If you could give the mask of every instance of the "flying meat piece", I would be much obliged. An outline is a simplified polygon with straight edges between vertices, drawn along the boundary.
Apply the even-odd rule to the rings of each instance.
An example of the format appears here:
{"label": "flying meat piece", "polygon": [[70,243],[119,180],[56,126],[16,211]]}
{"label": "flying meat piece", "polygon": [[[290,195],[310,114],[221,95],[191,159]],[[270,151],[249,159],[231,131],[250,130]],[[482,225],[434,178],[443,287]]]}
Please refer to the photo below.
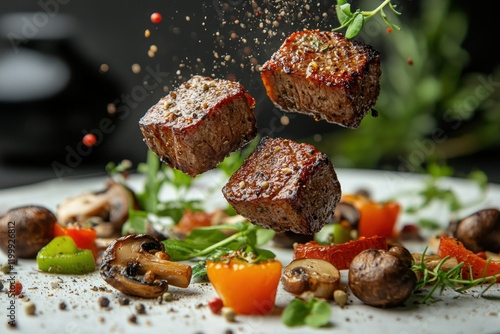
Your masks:
{"label": "flying meat piece", "polygon": [[227,183],[223,188],[223,194],[236,212],[248,219],[253,223],[277,231],[291,231],[302,234],[312,234],[317,232],[332,219],[333,213],[341,195],[341,188],[332,164],[328,156],[309,144],[299,144],[293,141],[280,138],[275,139],[263,138],[254,151],[247,159],[240,169],[232,175]]}
{"label": "flying meat piece", "polygon": [[376,103],[380,89],[380,65],[379,52],[365,44],[347,39],[342,34],[315,30],[306,30],[292,34],[274,54],[270,60],[263,65],[261,75],[269,97],[278,108],[288,112],[296,112],[311,115],[317,120],[324,120],[349,128],[357,128],[363,118]]}
{"label": "flying meat piece", "polygon": [[216,167],[227,156],[255,138],[257,134],[256,121],[253,110],[255,101],[244,89],[240,84],[226,80],[212,79],[200,76],[195,76],[163,98],[148,111],[140,120],[139,124],[147,145],[163,162],[193,177]]}

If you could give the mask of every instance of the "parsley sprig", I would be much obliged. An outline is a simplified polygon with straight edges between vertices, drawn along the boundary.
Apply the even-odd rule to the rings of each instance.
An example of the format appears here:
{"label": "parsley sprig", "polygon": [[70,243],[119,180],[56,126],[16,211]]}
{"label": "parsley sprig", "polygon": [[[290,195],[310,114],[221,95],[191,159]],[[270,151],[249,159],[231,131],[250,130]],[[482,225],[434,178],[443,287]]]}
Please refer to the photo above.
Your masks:
{"label": "parsley sprig", "polygon": [[[165,252],[170,255],[172,261],[176,261],[193,260],[198,262],[193,268],[193,277],[201,276],[206,274],[206,260],[219,261],[224,259],[224,255],[238,251],[239,256],[250,262],[255,263],[266,261],[276,257],[274,253],[268,250],[260,248],[274,237],[275,232],[249,223],[240,222],[236,224],[230,224],[199,228],[194,229],[184,240],[170,239],[163,241],[165,248]],[[221,231],[228,230],[235,233],[229,236]]]}
{"label": "parsley sprig", "polygon": [[486,276],[486,271],[490,262],[488,260],[488,263],[481,278],[473,279],[471,272],[469,280],[462,277],[462,268],[464,262],[459,263],[458,265],[447,271],[440,269],[449,258],[449,256],[444,257],[433,270],[430,270],[426,267],[424,259],[427,247],[422,254],[422,261],[418,264],[412,264],[412,270],[416,272],[420,271],[423,275],[422,279],[418,281],[415,287],[415,291],[422,289],[425,285],[433,284],[433,285],[426,295],[421,298],[420,303],[425,303],[434,301],[434,295],[436,291],[439,291],[439,295],[442,295],[443,291],[448,287],[460,293],[479,285],[489,284],[481,291],[480,296],[481,296],[492,287],[500,276],[500,274],[490,276]]}
{"label": "parsley sprig", "polygon": [[390,22],[384,10],[387,5],[397,16],[402,14],[396,10],[396,5],[392,4],[390,0],[383,1],[378,7],[371,11],[362,11],[358,8],[353,14],[351,11],[351,5],[345,0],[337,0],[337,4],[336,9],[337,17],[341,25],[333,30],[334,31],[340,30],[344,28],[347,28],[345,35],[346,38],[353,38],[361,31],[366,21],[379,12],[383,20],[389,27],[395,30],[400,30],[400,27]]}

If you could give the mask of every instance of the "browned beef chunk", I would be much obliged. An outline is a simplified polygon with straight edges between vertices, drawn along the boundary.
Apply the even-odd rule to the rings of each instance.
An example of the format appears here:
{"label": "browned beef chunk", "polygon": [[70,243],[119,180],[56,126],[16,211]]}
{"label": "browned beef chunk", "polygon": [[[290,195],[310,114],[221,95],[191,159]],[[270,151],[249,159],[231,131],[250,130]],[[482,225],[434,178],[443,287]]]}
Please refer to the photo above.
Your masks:
{"label": "browned beef chunk", "polygon": [[293,141],[280,138],[276,139],[263,138],[255,150],[249,157],[238,171],[232,175],[227,183],[223,188],[223,194],[236,212],[245,217],[255,224],[277,231],[291,231],[302,234],[312,234],[317,232],[327,223],[331,220],[333,213],[341,195],[341,188],[332,164],[327,155],[319,151],[311,145],[305,144],[299,144]]}
{"label": "browned beef chunk", "polygon": [[366,44],[347,39],[339,33],[314,30],[307,30],[294,33],[288,37],[282,46],[262,67],[261,76],[269,97],[277,107],[285,111],[303,113],[313,116],[318,120],[324,120],[350,128],[357,128],[363,118],[376,103],[380,89],[380,64],[379,53]]}
{"label": "browned beef chunk", "polygon": [[250,141],[257,135],[256,121],[253,111],[255,100],[248,95],[240,84],[226,80],[212,79],[199,76],[195,76],[163,98],[142,117],[139,123],[147,145],[157,155],[167,164],[193,177],[216,167],[224,158]]}

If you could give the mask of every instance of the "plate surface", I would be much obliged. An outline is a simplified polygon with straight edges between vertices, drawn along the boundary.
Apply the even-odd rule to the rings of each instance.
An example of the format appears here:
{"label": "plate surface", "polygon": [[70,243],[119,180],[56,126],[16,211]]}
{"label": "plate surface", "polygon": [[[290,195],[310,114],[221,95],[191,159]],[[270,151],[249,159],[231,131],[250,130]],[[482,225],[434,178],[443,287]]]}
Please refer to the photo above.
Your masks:
{"label": "plate surface", "polygon": [[[141,331],[164,333],[321,333],[326,331],[340,333],[498,333],[500,326],[500,284],[496,285],[487,292],[496,301],[477,297],[482,289],[478,288],[460,295],[447,289],[435,304],[421,305],[410,299],[403,308],[379,309],[363,305],[349,292],[349,305],[342,309],[332,303],[332,315],[329,328],[323,329],[311,329],[306,327],[288,328],[281,323],[279,312],[293,298],[279,287],[275,314],[263,316],[237,316],[235,323],[228,323],[220,316],[213,315],[207,305],[207,300],[216,295],[209,283],[192,283],[188,289],[170,288],[176,300],[160,303],[156,301],[130,297],[130,305],[123,306],[117,301],[123,295],[106,284],[96,272],[84,276],[46,274],[38,271],[34,260],[21,260],[13,274],[0,276],[3,282],[12,275],[24,285],[24,299],[12,299],[6,294],[0,294],[0,332],[66,333],[70,334],[91,333],[134,333]],[[93,178],[67,181],[50,181],[23,187],[0,191],[0,213],[16,206],[31,204],[43,205],[52,210],[67,197],[74,196],[86,191],[95,191],[103,188],[104,178]],[[397,195],[409,190],[420,189],[426,177],[418,175],[378,171],[338,169],[338,175],[344,193],[350,193],[362,188],[369,190],[375,199],[382,200],[395,197],[405,204],[411,204],[408,200]],[[478,191],[473,183],[459,179],[443,180],[443,185],[456,191],[465,204],[477,198]],[[490,185],[486,199],[480,204],[461,212],[462,216],[481,208],[498,207],[500,203],[500,185]],[[193,191],[202,196],[205,185],[222,183],[219,175],[208,173]],[[445,226],[449,216],[442,207],[434,206],[423,214],[438,220]],[[272,249],[285,266],[292,260],[292,250]],[[146,314],[136,316],[137,323],[130,322],[129,318],[136,313],[135,306],[141,303],[146,307]],[[36,304],[36,316],[27,316],[24,307],[28,299]],[[12,311],[13,304],[17,326],[16,330],[9,330],[6,324]],[[132,188],[141,189],[141,178],[133,177],[130,183]],[[109,307],[101,308],[99,301],[100,296],[106,296],[110,301]],[[213,206],[224,202],[222,195],[216,195],[210,201]],[[422,251],[425,244],[410,244],[411,251]],[[400,223],[409,223],[413,217],[402,216]],[[0,252],[0,263],[6,262],[6,255]],[[347,272],[343,270],[342,276],[345,285]],[[60,309],[61,302],[66,305],[65,311]]]}

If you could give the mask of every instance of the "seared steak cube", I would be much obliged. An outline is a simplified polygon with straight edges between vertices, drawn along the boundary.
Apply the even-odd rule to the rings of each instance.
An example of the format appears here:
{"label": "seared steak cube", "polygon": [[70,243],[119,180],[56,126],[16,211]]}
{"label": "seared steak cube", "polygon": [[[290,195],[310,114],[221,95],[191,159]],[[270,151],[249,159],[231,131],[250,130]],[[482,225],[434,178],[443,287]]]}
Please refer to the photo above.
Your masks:
{"label": "seared steak cube", "polygon": [[284,111],[302,113],[314,116],[316,120],[323,120],[350,128],[357,128],[363,118],[376,103],[380,89],[380,64],[379,53],[366,44],[347,39],[339,33],[314,30],[309,30],[295,33],[288,37],[282,46],[262,67],[261,76],[267,91],[268,95],[276,106]]}
{"label": "seared steak cube", "polygon": [[263,138],[254,151],[236,173],[232,175],[222,190],[225,197],[237,213],[248,219],[254,224],[277,231],[291,231],[302,234],[312,234],[317,232],[327,223],[331,220],[337,203],[341,195],[341,188],[332,164],[328,156],[309,144],[299,144],[293,141],[280,138],[276,139]]}
{"label": "seared steak cube", "polygon": [[256,121],[253,111],[255,101],[244,89],[240,84],[226,80],[212,79],[199,76],[195,76],[163,98],[142,117],[139,123],[147,145],[163,162],[193,177],[216,167],[227,156],[255,138],[257,134]]}

